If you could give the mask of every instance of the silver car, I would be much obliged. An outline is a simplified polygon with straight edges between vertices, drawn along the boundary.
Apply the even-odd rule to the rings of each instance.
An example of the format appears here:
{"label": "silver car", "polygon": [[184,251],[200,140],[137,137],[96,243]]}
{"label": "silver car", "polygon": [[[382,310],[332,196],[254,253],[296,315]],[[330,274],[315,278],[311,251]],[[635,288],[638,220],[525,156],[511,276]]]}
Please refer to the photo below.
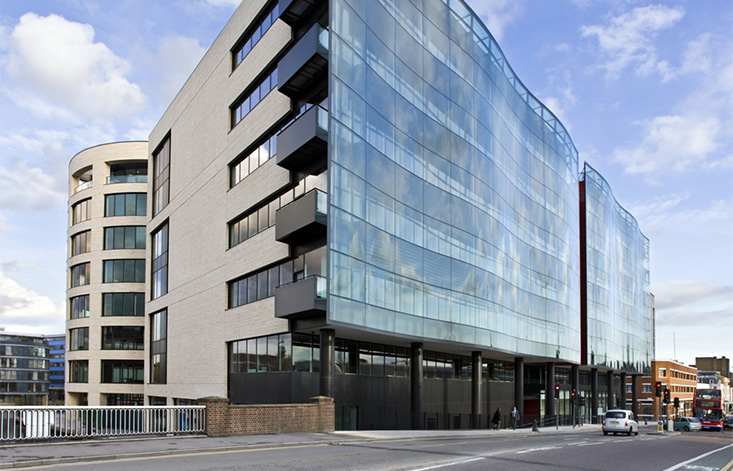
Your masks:
{"label": "silver car", "polygon": [[639,425],[634,416],[633,412],[629,410],[611,410],[607,411],[602,423],[602,429],[604,436],[611,432],[615,435],[618,433],[625,433],[630,436],[633,433],[638,436],[639,432]]}
{"label": "silver car", "polygon": [[674,431],[699,431],[703,428],[699,419],[695,417],[683,417],[674,419]]}

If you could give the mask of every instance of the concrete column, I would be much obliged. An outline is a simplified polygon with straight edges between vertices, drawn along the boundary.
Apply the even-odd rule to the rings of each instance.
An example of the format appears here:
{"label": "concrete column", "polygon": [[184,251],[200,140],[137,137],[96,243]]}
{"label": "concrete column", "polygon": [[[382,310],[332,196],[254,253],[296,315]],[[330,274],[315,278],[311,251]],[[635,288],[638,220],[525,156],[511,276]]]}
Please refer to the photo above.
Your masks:
{"label": "concrete column", "polygon": [[320,329],[320,347],[319,351],[320,369],[320,396],[333,398],[333,391],[332,387],[334,371],[335,331],[332,329]]}
{"label": "concrete column", "polygon": [[546,384],[545,388],[546,392],[545,416],[554,418],[555,412],[555,362],[548,362],[546,365]]}
{"label": "concrete column", "polygon": [[524,392],[524,362],[523,357],[516,357],[514,360],[515,386],[514,397],[514,403],[520,413],[520,420],[524,418],[523,402]]}
{"label": "concrete column", "polygon": [[621,371],[620,375],[620,379],[621,391],[619,405],[621,409],[626,409],[626,373]]}
{"label": "concrete column", "polygon": [[471,403],[472,419],[471,424],[472,428],[476,429],[480,428],[481,420],[481,405],[482,359],[482,355],[480,351],[472,351],[472,386]]}
{"label": "concrete column", "polygon": [[598,387],[598,369],[594,368],[591,371],[591,419],[592,423],[598,423],[597,412],[599,404]]}
{"label": "concrete column", "polygon": [[638,404],[638,389],[637,391],[638,383],[638,379],[639,375],[633,373],[632,378],[632,411],[636,417],[639,413]]}
{"label": "concrete column", "polygon": [[411,427],[415,430],[420,430],[424,428],[423,419],[423,344],[419,342],[412,343],[411,350],[411,361],[410,365],[411,379]]}
{"label": "concrete column", "polygon": [[615,408],[614,400],[614,396],[613,392],[614,392],[613,384],[614,374],[612,370],[610,370],[606,373],[607,375],[607,410]]}

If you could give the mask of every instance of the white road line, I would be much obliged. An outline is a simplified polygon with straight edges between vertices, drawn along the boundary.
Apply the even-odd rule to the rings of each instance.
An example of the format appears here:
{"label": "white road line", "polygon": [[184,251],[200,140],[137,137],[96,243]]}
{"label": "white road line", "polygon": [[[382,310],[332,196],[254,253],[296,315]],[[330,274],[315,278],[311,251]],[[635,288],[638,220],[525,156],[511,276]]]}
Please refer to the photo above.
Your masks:
{"label": "white road line", "polygon": [[445,467],[463,464],[484,459],[484,457],[479,457],[466,460],[454,462],[438,465],[415,469],[412,471],[424,471],[442,468]]}
{"label": "white road line", "polygon": [[668,468],[662,471],[673,471],[678,469],[688,464],[700,459],[708,456],[722,450],[733,447],[733,444],[731,444],[703,454],[691,459]]}
{"label": "white road line", "polygon": [[588,442],[583,444],[577,445],[580,446],[587,446],[598,445],[605,444],[602,442]]}
{"label": "white road line", "polygon": [[538,451],[542,451],[556,449],[560,449],[560,447],[556,447],[552,446],[551,447],[547,447],[535,448],[521,451],[517,452],[517,454],[521,454],[533,452]]}

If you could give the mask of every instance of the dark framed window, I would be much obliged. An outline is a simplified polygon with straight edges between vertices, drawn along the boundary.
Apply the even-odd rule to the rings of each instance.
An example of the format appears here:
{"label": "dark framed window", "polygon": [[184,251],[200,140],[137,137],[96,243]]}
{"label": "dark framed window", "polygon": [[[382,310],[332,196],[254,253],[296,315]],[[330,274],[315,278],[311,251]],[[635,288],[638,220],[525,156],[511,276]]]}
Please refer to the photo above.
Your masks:
{"label": "dark framed window", "polygon": [[167,310],[163,310],[150,315],[150,384],[165,384],[167,380]]}
{"label": "dark framed window", "polygon": [[260,15],[259,19],[254,27],[249,28],[247,33],[240,39],[232,50],[232,69],[235,69],[243,60],[279,17],[279,4],[277,1],[273,6],[266,10],[264,14]]}
{"label": "dark framed window", "polygon": [[70,298],[69,309],[69,315],[70,319],[83,318],[89,318],[89,295],[83,295],[79,296]]}
{"label": "dark framed window", "polygon": [[145,282],[145,259],[120,259],[118,260],[105,260],[103,263],[103,283],[133,282],[138,283]]}
{"label": "dark framed window", "polygon": [[140,326],[109,326],[107,327],[102,327],[102,350],[144,350],[144,327]]}
{"label": "dark framed window", "polygon": [[102,316],[144,316],[144,311],[145,296],[143,292],[138,293],[132,292],[130,293],[104,293],[103,296]]}
{"label": "dark framed window", "polygon": [[119,194],[105,195],[105,217],[126,216],[146,216],[147,193],[121,193]]}
{"label": "dark framed window", "polygon": [[87,230],[73,235],[71,238],[71,256],[80,255],[78,254],[87,253],[90,251],[91,239],[91,231]]}
{"label": "dark framed window", "polygon": [[69,360],[69,383],[88,383],[88,360]]}
{"label": "dark framed window", "polygon": [[143,183],[147,182],[147,162],[138,162],[134,163],[112,164],[110,167],[110,175],[108,179],[108,184],[127,183]]}
{"label": "dark framed window", "polygon": [[104,250],[125,249],[145,249],[146,241],[146,230],[145,226],[118,226],[116,227],[106,227],[104,231],[105,236],[104,243]]}
{"label": "dark framed window", "polygon": [[82,328],[70,329],[69,349],[70,351],[83,350],[89,350],[89,327],[84,327]]}
{"label": "dark framed window", "polygon": [[169,134],[153,154],[153,170],[154,174],[153,185],[153,216],[157,215],[160,211],[168,205],[170,197],[170,184],[169,186],[171,146]]}
{"label": "dark framed window", "polygon": [[101,360],[101,383],[143,384],[144,378],[144,362],[141,360]]}
{"label": "dark framed window", "polygon": [[157,230],[152,236],[153,250],[152,273],[153,279],[151,296],[154,300],[168,292],[168,256],[169,234],[169,226],[167,222]]}
{"label": "dark framed window", "polygon": [[79,286],[88,285],[90,281],[89,277],[90,273],[90,264],[89,262],[75,265],[70,268],[71,272],[71,287],[75,287]]}
{"label": "dark framed window", "polygon": [[278,71],[276,67],[271,73],[267,75],[253,86],[252,91],[241,98],[234,103],[231,108],[231,128],[235,127],[258,103],[272,90],[278,86]]}
{"label": "dark framed window", "polygon": [[91,199],[87,199],[80,201],[72,206],[72,225],[91,219]]}

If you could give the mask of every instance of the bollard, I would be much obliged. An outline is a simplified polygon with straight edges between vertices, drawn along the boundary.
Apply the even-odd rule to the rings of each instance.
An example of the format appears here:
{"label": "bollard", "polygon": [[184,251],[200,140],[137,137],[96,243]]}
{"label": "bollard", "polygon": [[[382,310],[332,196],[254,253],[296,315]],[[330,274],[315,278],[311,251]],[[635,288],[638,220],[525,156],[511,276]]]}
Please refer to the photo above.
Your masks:
{"label": "bollard", "polygon": [[539,432],[539,430],[537,424],[537,420],[535,419],[533,419],[532,426],[532,431],[535,432]]}

